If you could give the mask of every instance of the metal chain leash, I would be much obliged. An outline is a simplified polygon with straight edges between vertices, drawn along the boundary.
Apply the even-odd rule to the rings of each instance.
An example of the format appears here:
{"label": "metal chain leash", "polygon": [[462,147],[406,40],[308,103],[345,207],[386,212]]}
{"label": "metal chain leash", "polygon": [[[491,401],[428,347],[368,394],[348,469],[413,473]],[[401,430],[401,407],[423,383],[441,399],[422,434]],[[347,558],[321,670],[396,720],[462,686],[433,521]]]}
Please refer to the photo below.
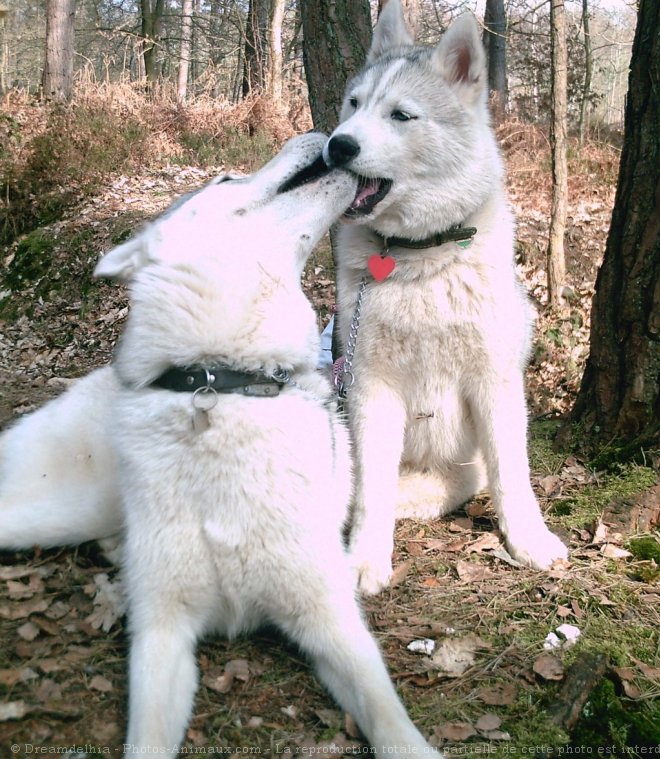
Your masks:
{"label": "metal chain leash", "polygon": [[337,389],[337,395],[340,401],[346,400],[348,389],[353,385],[355,378],[352,369],[354,354],[356,346],[359,329],[363,298],[367,285],[367,277],[362,277],[358,293],[356,304],[351,321],[343,366],[336,376],[335,382]]}

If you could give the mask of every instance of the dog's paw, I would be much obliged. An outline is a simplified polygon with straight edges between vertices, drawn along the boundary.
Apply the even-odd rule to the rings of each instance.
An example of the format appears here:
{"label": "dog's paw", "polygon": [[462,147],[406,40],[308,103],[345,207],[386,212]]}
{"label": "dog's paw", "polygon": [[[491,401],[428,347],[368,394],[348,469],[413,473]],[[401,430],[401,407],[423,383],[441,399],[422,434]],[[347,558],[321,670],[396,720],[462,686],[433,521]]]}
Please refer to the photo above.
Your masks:
{"label": "dog's paw", "polygon": [[507,535],[507,546],[512,557],[525,566],[540,570],[548,570],[556,560],[566,560],[568,556],[568,549],[558,537],[543,525],[539,528],[530,530],[516,536]]}
{"label": "dog's paw", "polygon": [[390,584],[392,573],[392,567],[390,561],[387,567],[374,564],[368,562],[364,562],[356,567],[357,579],[357,586],[360,593],[364,595],[376,595]]}
{"label": "dog's paw", "polygon": [[371,544],[366,550],[358,544],[349,549],[350,560],[355,574],[356,584],[359,592],[365,595],[375,595],[388,586],[392,576],[391,550],[376,552]]}

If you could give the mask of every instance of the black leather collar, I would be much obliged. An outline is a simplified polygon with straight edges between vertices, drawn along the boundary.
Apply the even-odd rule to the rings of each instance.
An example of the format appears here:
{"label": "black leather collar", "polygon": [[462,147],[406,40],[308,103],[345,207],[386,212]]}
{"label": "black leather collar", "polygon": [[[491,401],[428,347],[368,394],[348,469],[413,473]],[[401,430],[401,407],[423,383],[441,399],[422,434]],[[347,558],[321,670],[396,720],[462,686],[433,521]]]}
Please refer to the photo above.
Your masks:
{"label": "black leather collar", "polygon": [[194,366],[182,368],[174,367],[167,370],[152,382],[151,386],[177,392],[187,392],[194,393],[199,390],[213,390],[220,393],[240,393],[247,395],[270,397],[278,395],[282,386],[291,382],[288,371],[281,370],[271,375],[259,372],[252,373],[236,371],[224,365],[219,365]]}
{"label": "black leather collar", "polygon": [[467,227],[457,226],[431,236],[422,240],[414,240],[398,237],[385,237],[379,235],[384,242],[385,251],[394,247],[414,249],[424,249],[439,246],[449,242],[464,242],[471,241],[477,232],[477,228],[473,227]]}

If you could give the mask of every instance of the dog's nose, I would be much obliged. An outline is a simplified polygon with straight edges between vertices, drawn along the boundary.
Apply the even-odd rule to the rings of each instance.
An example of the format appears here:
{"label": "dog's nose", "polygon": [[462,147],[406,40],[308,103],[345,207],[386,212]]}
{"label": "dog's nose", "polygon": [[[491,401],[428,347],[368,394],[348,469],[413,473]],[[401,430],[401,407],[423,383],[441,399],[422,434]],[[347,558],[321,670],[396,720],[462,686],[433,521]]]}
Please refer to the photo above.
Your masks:
{"label": "dog's nose", "polygon": [[330,166],[334,166],[339,167],[347,165],[360,151],[360,147],[357,141],[348,135],[338,135],[331,138],[328,143],[328,154]]}

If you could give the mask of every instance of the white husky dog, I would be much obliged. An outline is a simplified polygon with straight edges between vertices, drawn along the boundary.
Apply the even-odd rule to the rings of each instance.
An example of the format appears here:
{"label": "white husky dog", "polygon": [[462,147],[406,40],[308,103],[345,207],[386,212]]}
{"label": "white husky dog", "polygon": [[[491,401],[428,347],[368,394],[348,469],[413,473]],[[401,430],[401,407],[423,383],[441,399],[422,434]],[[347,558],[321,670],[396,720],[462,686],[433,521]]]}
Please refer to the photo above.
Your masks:
{"label": "white husky dog", "polygon": [[211,631],[230,636],[268,622],[279,626],[311,657],[319,676],[342,707],[352,715],[379,754],[432,751],[408,717],[389,678],[377,645],[365,624],[356,599],[355,578],[341,538],[351,489],[348,434],[337,418],[329,385],[317,374],[318,336],[314,313],[299,284],[302,268],[315,243],[355,197],[356,179],[344,170],[327,171],[320,157],[325,137],[310,133],[289,143],[278,157],[250,178],[216,181],[174,208],[134,239],[109,252],[96,267],[96,275],[130,281],[132,308],[112,366],[95,372],[3,435],[0,477],[0,545],[6,548],[76,542],[125,531],[124,562],[131,635],[127,753],[173,752],[185,735],[196,687],[195,643]]}
{"label": "white husky dog", "polygon": [[523,375],[530,348],[534,312],[514,272],[514,224],[503,191],[503,167],[489,122],[484,54],[475,20],[467,14],[454,21],[435,48],[413,46],[397,0],[389,0],[379,19],[365,68],[348,84],[339,124],[323,152],[328,165],[345,167],[360,176],[360,189],[338,232],[338,299],[341,333],[347,360],[344,378],[356,457],[357,495],[350,549],[360,572],[361,590],[375,593],[390,580],[395,515],[435,517],[451,511],[488,485],[511,555],[524,564],[541,569],[568,555],[565,546],[545,525],[529,481]]}

